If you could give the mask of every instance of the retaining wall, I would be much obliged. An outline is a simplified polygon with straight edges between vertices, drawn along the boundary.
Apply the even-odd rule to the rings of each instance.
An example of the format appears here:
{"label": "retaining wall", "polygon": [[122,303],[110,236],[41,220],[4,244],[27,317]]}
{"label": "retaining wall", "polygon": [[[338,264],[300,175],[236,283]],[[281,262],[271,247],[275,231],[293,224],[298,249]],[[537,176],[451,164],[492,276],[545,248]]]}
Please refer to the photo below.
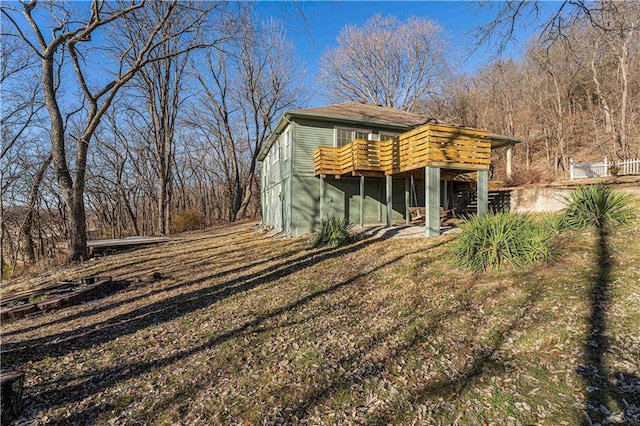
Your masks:
{"label": "retaining wall", "polygon": [[[553,212],[561,210],[564,206],[562,202],[562,197],[568,195],[572,189],[581,184],[588,184],[597,183],[584,180],[584,182],[567,184],[555,184],[547,186],[523,187],[507,189],[496,191],[501,193],[505,192],[509,194],[509,203],[511,211],[518,212]],[[617,191],[627,193],[640,198],[640,178],[636,177],[638,179],[613,179],[601,180],[597,182],[612,186]],[[507,198],[506,193],[499,198]]]}

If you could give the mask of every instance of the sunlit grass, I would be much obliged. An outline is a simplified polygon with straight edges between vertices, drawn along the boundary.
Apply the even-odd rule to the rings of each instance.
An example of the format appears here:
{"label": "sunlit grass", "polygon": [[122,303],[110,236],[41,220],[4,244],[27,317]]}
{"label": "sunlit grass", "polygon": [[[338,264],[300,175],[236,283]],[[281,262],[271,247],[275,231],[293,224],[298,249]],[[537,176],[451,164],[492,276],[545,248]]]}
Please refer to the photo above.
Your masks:
{"label": "sunlit grass", "polygon": [[[450,266],[451,237],[406,240],[360,241],[335,249],[310,249],[304,239],[270,239],[243,225],[227,236],[224,227],[204,232],[171,247],[155,248],[106,258],[73,272],[80,274],[92,268],[103,268],[119,278],[142,276],[140,271],[160,271],[165,279],[140,283],[109,297],[44,315],[2,325],[3,367],[23,369],[27,376],[24,397],[34,416],[55,423],[138,424],[259,424],[279,421],[312,424],[580,424],[584,418],[585,385],[575,370],[583,361],[590,312],[588,294],[593,276],[596,234],[584,231],[566,232],[557,262],[519,271],[506,268],[498,272],[473,273]],[[626,228],[611,229],[611,303],[608,326],[611,344],[607,360],[612,372],[639,372],[640,346],[637,284],[640,277],[640,240],[627,238],[640,224],[633,219]]]}

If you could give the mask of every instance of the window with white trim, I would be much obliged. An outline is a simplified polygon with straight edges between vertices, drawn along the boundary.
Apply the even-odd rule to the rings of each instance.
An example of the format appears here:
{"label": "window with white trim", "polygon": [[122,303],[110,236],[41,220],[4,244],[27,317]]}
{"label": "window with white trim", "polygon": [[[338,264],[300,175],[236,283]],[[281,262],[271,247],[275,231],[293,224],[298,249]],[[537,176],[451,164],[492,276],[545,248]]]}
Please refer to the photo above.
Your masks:
{"label": "window with white trim", "polygon": [[368,140],[371,130],[350,128],[343,128],[335,127],[335,147],[341,147],[356,139]]}
{"label": "window with white trim", "polygon": [[279,146],[280,148],[279,138],[275,140],[275,141],[271,148],[270,153],[272,156],[272,165],[275,165],[279,160]]}
{"label": "window with white trim", "polygon": [[283,158],[286,160],[290,158],[291,152],[291,133],[290,128],[291,127],[287,128],[283,134],[284,144],[284,154]]}

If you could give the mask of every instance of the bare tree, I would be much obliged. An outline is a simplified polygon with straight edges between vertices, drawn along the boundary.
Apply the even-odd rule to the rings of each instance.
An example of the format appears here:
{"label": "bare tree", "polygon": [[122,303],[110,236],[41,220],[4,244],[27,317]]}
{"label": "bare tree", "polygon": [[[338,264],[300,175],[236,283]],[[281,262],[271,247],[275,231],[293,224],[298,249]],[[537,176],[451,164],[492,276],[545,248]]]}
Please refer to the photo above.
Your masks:
{"label": "bare tree", "polygon": [[[32,80],[31,75],[37,65],[37,61],[26,46],[13,37],[1,37],[0,44],[2,59],[0,63],[0,84],[2,88],[2,102],[0,102],[0,134],[2,142],[0,149],[0,261],[0,279],[4,272],[4,251],[7,233],[7,228],[5,212],[5,202],[9,202],[10,207],[16,201],[11,190],[12,196],[8,197],[10,187],[16,185],[18,181],[26,179],[28,170],[24,166],[25,159],[20,153],[31,147],[32,136],[39,131],[38,126],[38,117],[44,105],[42,101],[40,87]],[[32,183],[31,194],[37,194],[27,201],[27,215],[33,215],[40,180],[36,179]],[[48,164],[40,166],[46,171]],[[13,209],[15,217],[18,210]],[[13,245],[19,248],[19,242]],[[29,235],[28,242],[32,242]],[[30,260],[35,256],[29,256]]]}
{"label": "bare tree", "polygon": [[[177,37],[184,36],[200,22],[189,22],[181,26],[167,29],[166,25],[174,14],[180,13],[185,6],[175,1],[168,3],[162,15],[158,16],[156,21],[151,23],[149,29],[120,53],[105,84],[105,74],[101,73],[97,81],[90,82],[89,77],[96,74],[88,71],[105,60],[96,53],[84,48],[97,43],[92,42],[92,34],[102,28],[120,24],[131,14],[148,6],[145,1],[116,3],[98,0],[92,1],[88,16],[63,3],[43,3],[41,9],[49,14],[46,18],[43,12],[34,14],[34,10],[40,6],[36,0],[21,3],[21,8],[6,4],[1,5],[2,14],[13,26],[14,31],[12,35],[20,39],[30,47],[41,63],[40,81],[50,121],[50,133],[53,159],[57,179],[68,210],[69,226],[69,260],[79,260],[87,257],[86,234],[86,219],[84,195],[88,148],[93,135],[117,93],[147,64],[168,57],[163,47]],[[72,89],[80,89],[82,103],[68,107],[69,103],[64,101],[62,91],[58,90],[58,83],[73,83]],[[83,112],[81,131],[76,135],[69,134],[67,124],[69,118],[79,112]],[[63,70],[64,60],[67,56],[71,62],[76,82],[71,82]],[[66,142],[71,138],[75,140],[75,158],[72,164],[68,156]],[[190,43],[181,50],[171,52],[169,56],[176,56],[194,48]],[[17,14],[21,14],[28,24],[28,29],[19,24]],[[51,33],[47,38],[44,31],[51,28]],[[126,60],[131,56],[135,57],[133,61]]]}
{"label": "bare tree", "polygon": [[326,89],[328,97],[334,100],[352,100],[368,102],[411,111],[422,101],[439,92],[443,82],[451,67],[447,57],[447,45],[448,39],[442,26],[434,21],[413,17],[404,22],[393,16],[374,15],[362,27],[347,25],[338,36],[338,47],[328,50],[323,54],[320,65],[319,80]]}
{"label": "bare tree", "polygon": [[271,125],[286,110],[303,103],[306,99],[300,84],[300,71],[294,61],[292,46],[286,38],[282,27],[275,21],[257,23],[249,8],[241,11],[238,24],[231,29],[237,35],[224,45],[224,51],[208,52],[201,68],[196,70],[196,76],[201,85],[201,92],[198,105],[193,110],[187,123],[208,143],[209,149],[216,157],[214,161],[223,177],[226,190],[225,198],[228,202],[227,219],[232,221],[245,216],[248,207],[258,194],[258,183],[256,173],[258,154],[271,131]]}
{"label": "bare tree", "polygon": [[[637,32],[639,23],[637,19],[637,3],[632,1],[628,2],[612,0],[595,1],[583,0],[563,0],[552,4],[552,13],[548,16],[543,12],[541,0],[516,0],[503,2],[482,1],[481,7],[491,11],[495,11],[495,17],[490,22],[475,29],[476,41],[475,48],[484,43],[495,48],[495,52],[499,57],[509,44],[515,42],[516,28],[521,27],[535,25],[539,27],[538,44],[548,46],[560,40],[567,40],[572,29],[585,23],[599,31],[613,33]],[[612,15],[618,15],[618,18],[610,19]],[[625,11],[621,16],[620,11]]]}
{"label": "bare tree", "polygon": [[0,159],[4,158],[7,153],[26,132],[43,106],[40,87],[32,81],[29,74],[37,66],[37,62],[26,47],[17,40],[9,37],[2,37],[0,44],[2,60],[0,64],[0,85],[2,85],[2,103],[0,121],[0,132],[2,136],[2,146],[0,150]]}
{"label": "bare tree", "polygon": [[112,110],[107,113],[99,131],[94,136],[96,143],[90,161],[90,174],[87,180],[87,201],[94,211],[101,213],[98,217],[101,227],[110,230],[113,237],[121,237],[127,235],[140,235],[138,216],[136,212],[136,199],[135,194],[142,180],[134,171],[130,145],[132,144],[131,135],[136,135],[131,124],[122,113],[116,113],[116,109],[127,110],[117,100]]}
{"label": "bare tree", "polygon": [[[196,40],[204,39],[205,25],[200,25],[181,37],[174,37],[158,49],[164,58],[147,65],[136,76],[133,87],[140,96],[146,109],[154,151],[153,163],[157,181],[158,215],[158,230],[160,234],[167,234],[170,230],[172,185],[174,169],[175,136],[179,113],[185,100],[186,70],[189,54],[177,55],[176,52],[188,50],[184,48]],[[140,35],[149,31],[151,24],[166,14],[168,3],[154,2],[143,11],[136,11],[133,15],[133,19],[126,19],[119,38],[123,40],[122,47],[136,42]],[[212,15],[214,9],[221,5],[206,5],[207,14],[204,14],[202,4],[196,9],[195,4],[182,9],[179,14],[173,14],[166,22],[160,33],[167,36],[176,28],[181,28],[199,21],[204,24],[204,18]],[[224,35],[220,39],[207,41],[213,48],[230,36]],[[135,55],[129,58],[130,63],[135,63]],[[211,30],[209,34],[219,34]]]}
{"label": "bare tree", "polygon": [[[628,118],[630,114],[631,76],[630,65],[633,47],[638,47],[638,38],[640,38],[640,5],[636,2],[612,2],[601,9],[593,10],[590,14],[591,31],[595,33],[591,66],[592,76],[605,119],[609,124],[609,129],[613,132],[614,150],[622,158],[631,156],[631,149],[628,138]],[[596,64],[598,54],[603,55],[605,60],[610,59],[616,66],[616,90],[612,94],[618,105],[617,125],[613,127],[612,112],[611,106],[614,100],[608,100],[602,89],[600,81],[604,76],[599,76],[599,68]],[[601,44],[604,49],[598,49]]]}

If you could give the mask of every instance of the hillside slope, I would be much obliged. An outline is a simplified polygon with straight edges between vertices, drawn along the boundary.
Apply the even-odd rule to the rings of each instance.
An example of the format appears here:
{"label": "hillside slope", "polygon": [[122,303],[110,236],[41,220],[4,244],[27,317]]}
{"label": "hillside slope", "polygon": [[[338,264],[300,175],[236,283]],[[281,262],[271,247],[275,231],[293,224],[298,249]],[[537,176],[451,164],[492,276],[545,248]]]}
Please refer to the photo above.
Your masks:
{"label": "hillside slope", "polygon": [[[66,270],[67,278],[91,274],[108,274],[131,283],[121,291],[106,297],[52,313],[2,324],[2,370],[13,368],[25,371],[26,418],[33,424],[296,424],[580,424],[589,416],[592,420],[627,421],[640,420],[640,291],[640,223],[614,231],[609,242],[607,259],[599,259],[594,236],[587,232],[570,235],[565,242],[565,254],[554,264],[527,272],[508,272],[476,275],[453,269],[447,260],[449,237],[426,239],[369,239],[335,250],[310,249],[304,239],[273,239],[252,230],[252,224],[219,227],[183,236],[172,243],[106,257]],[[603,312],[604,342],[592,342],[590,329],[594,322],[592,289],[605,278],[608,298],[597,310]],[[595,354],[604,360],[600,377],[591,368]]]}

